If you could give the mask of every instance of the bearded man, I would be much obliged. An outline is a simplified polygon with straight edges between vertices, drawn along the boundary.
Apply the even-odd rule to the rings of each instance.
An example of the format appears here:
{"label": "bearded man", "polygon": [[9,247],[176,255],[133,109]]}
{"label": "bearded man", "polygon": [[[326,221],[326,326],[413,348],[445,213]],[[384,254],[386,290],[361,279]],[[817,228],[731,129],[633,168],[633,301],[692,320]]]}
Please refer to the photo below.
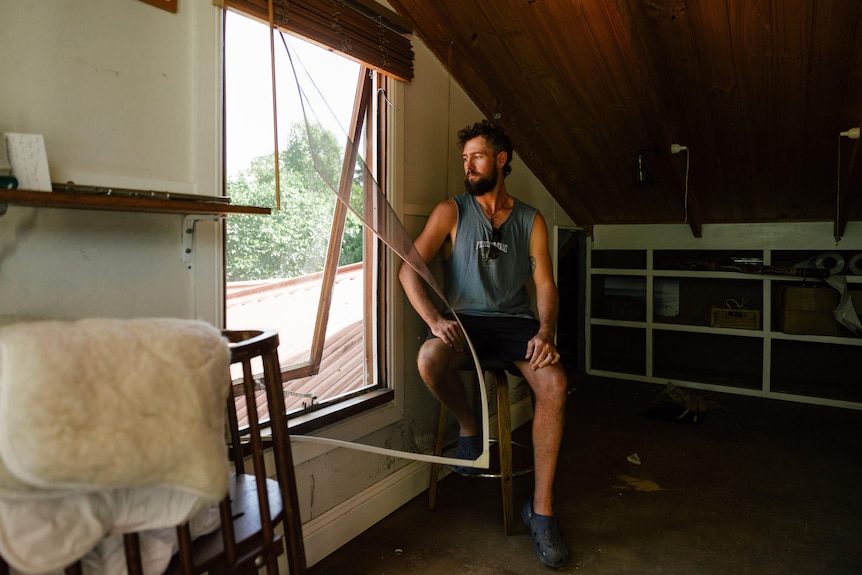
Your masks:
{"label": "bearded man", "polygon": [[[534,392],[534,414],[532,428],[535,476],[534,493],[524,504],[521,517],[529,528],[538,558],[549,567],[561,567],[569,555],[559,533],[553,509],[553,484],[562,435],[567,378],[555,345],[558,298],[549,250],[547,226],[541,212],[509,194],[504,181],[511,171],[512,143],[501,127],[484,120],[458,131],[458,144],[462,153],[466,192],[437,204],[414,245],[427,264],[443,249],[446,278],[446,297],[468,334],[480,358],[492,358],[515,365]],[[410,266],[402,265],[399,276],[409,301],[430,329],[417,357],[419,373],[431,393],[451,410],[460,425],[457,457],[475,460],[481,453],[480,429],[456,370],[470,364],[465,336],[456,320],[437,308],[420,276]],[[535,287],[537,316],[533,313],[526,283],[531,278]]]}

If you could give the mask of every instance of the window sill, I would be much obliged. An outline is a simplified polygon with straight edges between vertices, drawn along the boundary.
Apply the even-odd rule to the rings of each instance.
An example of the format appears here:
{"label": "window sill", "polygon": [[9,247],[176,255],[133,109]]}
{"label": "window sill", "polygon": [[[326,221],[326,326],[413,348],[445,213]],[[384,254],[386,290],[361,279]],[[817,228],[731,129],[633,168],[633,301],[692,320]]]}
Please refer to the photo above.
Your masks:
{"label": "window sill", "polygon": [[292,434],[304,435],[352,417],[386,403],[394,399],[394,390],[388,389],[369,391],[349,400],[337,402],[329,406],[307,414],[299,414],[295,416],[289,416],[289,427]]}
{"label": "window sill", "polygon": [[[396,406],[395,391],[391,389],[384,389],[363,394],[354,398],[308,414],[295,416],[288,421],[291,435],[319,436],[348,442],[353,441],[379,430],[401,419],[403,415],[400,408]],[[330,445],[308,442],[295,442],[293,448],[295,465],[304,462],[337,448]]]}

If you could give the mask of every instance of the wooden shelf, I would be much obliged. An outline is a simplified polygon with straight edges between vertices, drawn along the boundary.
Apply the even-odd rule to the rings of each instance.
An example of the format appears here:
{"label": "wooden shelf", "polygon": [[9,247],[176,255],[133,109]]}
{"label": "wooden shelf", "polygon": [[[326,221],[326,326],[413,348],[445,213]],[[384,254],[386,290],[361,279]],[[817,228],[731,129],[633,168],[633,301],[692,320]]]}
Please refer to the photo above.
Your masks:
{"label": "wooden shelf", "polygon": [[233,214],[254,214],[265,215],[271,213],[271,208],[266,207],[234,205],[214,198],[211,202],[204,196],[195,196],[183,195],[173,199],[169,194],[163,193],[157,197],[146,196],[147,192],[140,192],[140,195],[119,195],[83,193],[58,191],[49,192],[20,190],[0,190],[0,215],[4,212],[5,205],[52,208],[154,213],[224,215]]}

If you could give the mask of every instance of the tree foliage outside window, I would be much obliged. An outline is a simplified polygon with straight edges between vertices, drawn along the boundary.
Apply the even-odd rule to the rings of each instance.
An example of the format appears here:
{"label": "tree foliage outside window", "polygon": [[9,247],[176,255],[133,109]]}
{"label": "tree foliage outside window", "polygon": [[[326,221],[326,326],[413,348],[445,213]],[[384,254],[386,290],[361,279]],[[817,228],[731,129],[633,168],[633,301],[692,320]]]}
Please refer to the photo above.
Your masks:
{"label": "tree foliage outside window", "polygon": [[[279,153],[279,171],[281,194],[281,207],[276,211],[275,190],[275,171],[271,154],[253,159],[249,167],[228,178],[226,191],[234,204],[272,207],[272,216],[233,216],[228,219],[226,278],[228,282],[254,280],[294,278],[322,271],[332,223],[336,195],[326,182],[337,182],[341,167],[344,147],[335,136],[318,125],[310,125],[307,132],[305,123],[293,123],[290,128],[287,147]],[[363,224],[350,211],[347,218],[340,253],[339,266],[362,261]],[[362,170],[355,170],[350,199],[351,206],[359,211],[362,204]],[[315,164],[308,138],[309,132],[314,142]]]}

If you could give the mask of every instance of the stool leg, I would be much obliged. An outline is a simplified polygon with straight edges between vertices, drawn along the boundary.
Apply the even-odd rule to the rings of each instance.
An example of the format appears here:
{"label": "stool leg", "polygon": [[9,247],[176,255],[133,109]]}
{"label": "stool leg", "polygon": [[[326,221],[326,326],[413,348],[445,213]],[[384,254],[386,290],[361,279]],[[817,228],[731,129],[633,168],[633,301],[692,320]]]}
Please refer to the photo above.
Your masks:
{"label": "stool leg", "polygon": [[515,520],[514,495],[512,476],[512,469],[511,416],[510,399],[508,379],[504,370],[497,370],[492,373],[496,384],[497,414],[498,426],[498,441],[504,526],[505,534],[510,535],[514,532]]}
{"label": "stool leg", "polygon": [[[441,402],[438,422],[438,426],[434,452],[434,456],[440,456],[442,453],[445,435],[445,431],[447,415],[446,407]],[[441,464],[437,463],[432,463],[431,468],[428,495],[428,510],[433,510],[436,505],[436,500],[439,476]]]}

